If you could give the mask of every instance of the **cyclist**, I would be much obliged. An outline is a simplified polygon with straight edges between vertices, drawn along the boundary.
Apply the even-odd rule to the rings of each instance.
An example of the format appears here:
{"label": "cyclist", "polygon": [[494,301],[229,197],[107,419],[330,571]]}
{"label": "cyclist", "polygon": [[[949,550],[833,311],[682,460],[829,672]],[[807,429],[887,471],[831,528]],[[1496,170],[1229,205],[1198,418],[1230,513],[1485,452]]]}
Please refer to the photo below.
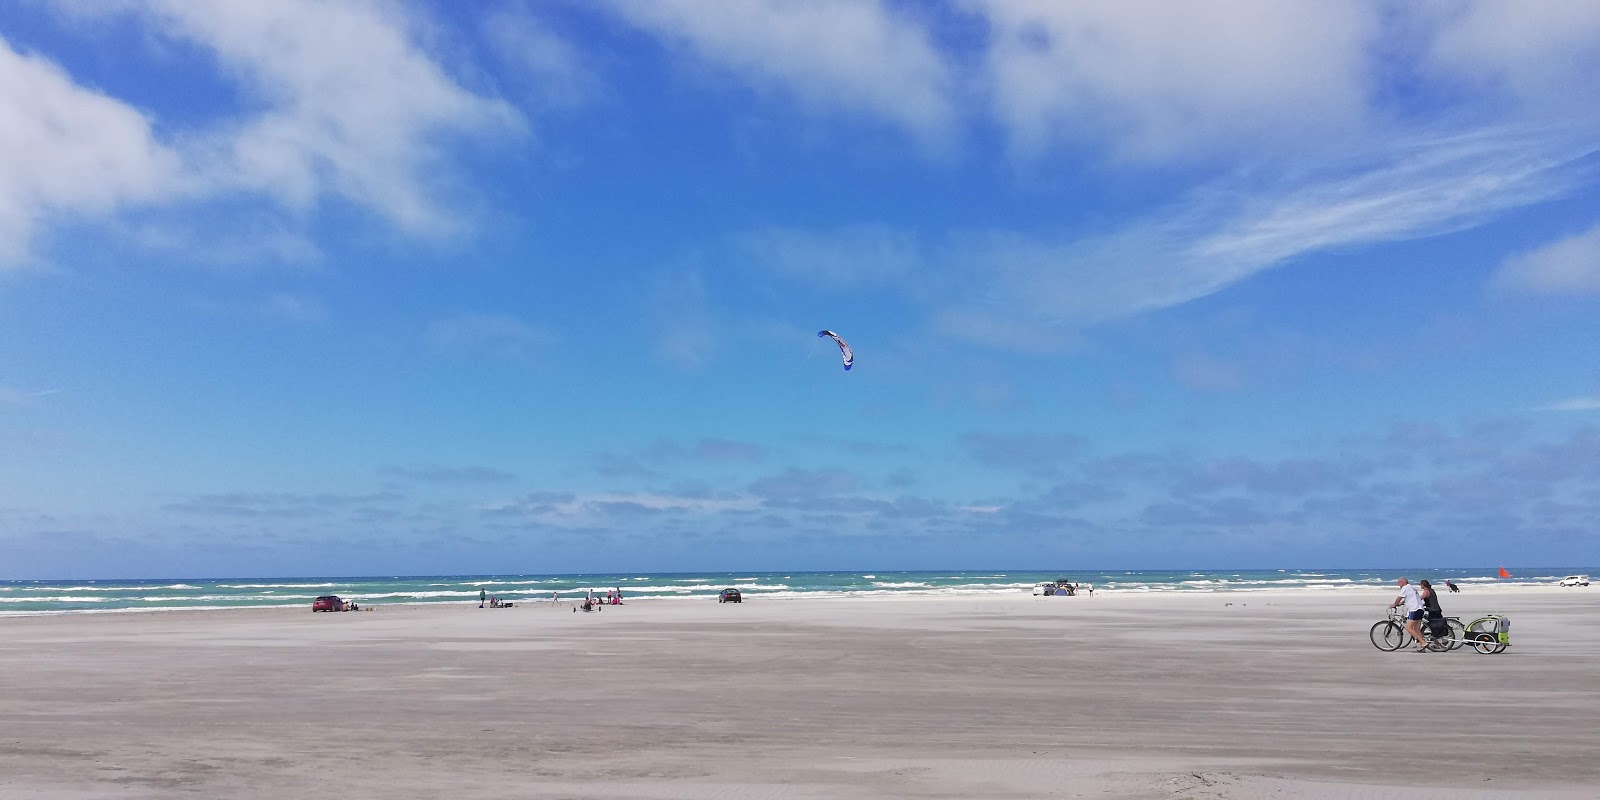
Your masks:
{"label": "cyclist", "polygon": [[1397,580],[1397,584],[1400,588],[1400,594],[1389,607],[1394,608],[1404,605],[1407,615],[1405,630],[1417,643],[1416,652],[1426,652],[1428,645],[1421,632],[1420,628],[1421,622],[1426,612],[1424,603],[1416,587],[1411,585],[1406,577],[1402,577]]}

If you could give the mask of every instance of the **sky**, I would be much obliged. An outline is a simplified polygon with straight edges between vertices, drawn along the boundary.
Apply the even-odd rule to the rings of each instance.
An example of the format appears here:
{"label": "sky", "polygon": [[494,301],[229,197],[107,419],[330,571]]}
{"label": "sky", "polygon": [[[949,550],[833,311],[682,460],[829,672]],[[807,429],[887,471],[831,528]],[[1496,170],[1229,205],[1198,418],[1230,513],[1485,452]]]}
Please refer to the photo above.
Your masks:
{"label": "sky", "polygon": [[[1246,568],[1600,564],[1600,5],[1592,2],[1156,2],[653,0],[444,3],[373,0],[75,2],[0,3],[0,578],[462,574],[696,570]],[[838,331],[856,351],[850,372],[820,329]]]}

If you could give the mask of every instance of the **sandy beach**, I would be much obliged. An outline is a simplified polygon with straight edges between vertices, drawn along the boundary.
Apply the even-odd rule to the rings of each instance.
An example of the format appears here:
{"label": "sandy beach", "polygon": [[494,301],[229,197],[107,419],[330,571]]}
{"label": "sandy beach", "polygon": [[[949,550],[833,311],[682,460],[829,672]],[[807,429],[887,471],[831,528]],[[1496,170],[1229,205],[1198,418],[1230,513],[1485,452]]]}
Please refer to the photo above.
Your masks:
{"label": "sandy beach", "polygon": [[1505,654],[1380,652],[1366,638],[1393,593],[1383,590],[1124,595],[1070,598],[1015,596],[754,602],[664,601],[635,603],[587,615],[545,603],[482,611],[476,605],[379,607],[369,612],[334,614],[282,609],[32,616],[0,619],[0,796],[9,800],[115,798],[918,798],[1595,797],[1600,780],[1600,590],[1524,587],[1444,596],[1446,613],[1467,619],[1489,611],[1511,615],[1513,646]]}

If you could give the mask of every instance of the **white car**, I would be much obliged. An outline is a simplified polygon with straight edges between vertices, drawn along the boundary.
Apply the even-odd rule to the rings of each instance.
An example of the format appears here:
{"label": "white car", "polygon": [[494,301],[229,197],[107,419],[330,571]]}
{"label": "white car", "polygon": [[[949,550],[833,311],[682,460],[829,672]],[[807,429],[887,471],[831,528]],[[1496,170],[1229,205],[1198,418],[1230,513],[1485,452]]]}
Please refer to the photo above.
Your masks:
{"label": "white car", "polygon": [[1571,575],[1563,578],[1559,583],[1560,586],[1567,587],[1588,586],[1590,582],[1587,575]]}

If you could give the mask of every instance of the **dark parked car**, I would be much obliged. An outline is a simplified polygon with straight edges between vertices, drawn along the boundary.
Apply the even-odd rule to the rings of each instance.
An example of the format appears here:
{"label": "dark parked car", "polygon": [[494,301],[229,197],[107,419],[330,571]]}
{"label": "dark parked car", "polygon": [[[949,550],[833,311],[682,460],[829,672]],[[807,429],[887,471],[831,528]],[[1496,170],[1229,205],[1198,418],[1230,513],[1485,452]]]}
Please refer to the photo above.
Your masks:
{"label": "dark parked car", "polygon": [[717,602],[722,603],[728,602],[737,603],[742,603],[742,597],[740,591],[732,588],[728,588],[721,591]]}
{"label": "dark parked car", "polygon": [[320,596],[314,602],[312,608],[313,612],[322,611],[339,612],[351,610],[351,606],[336,595]]}

